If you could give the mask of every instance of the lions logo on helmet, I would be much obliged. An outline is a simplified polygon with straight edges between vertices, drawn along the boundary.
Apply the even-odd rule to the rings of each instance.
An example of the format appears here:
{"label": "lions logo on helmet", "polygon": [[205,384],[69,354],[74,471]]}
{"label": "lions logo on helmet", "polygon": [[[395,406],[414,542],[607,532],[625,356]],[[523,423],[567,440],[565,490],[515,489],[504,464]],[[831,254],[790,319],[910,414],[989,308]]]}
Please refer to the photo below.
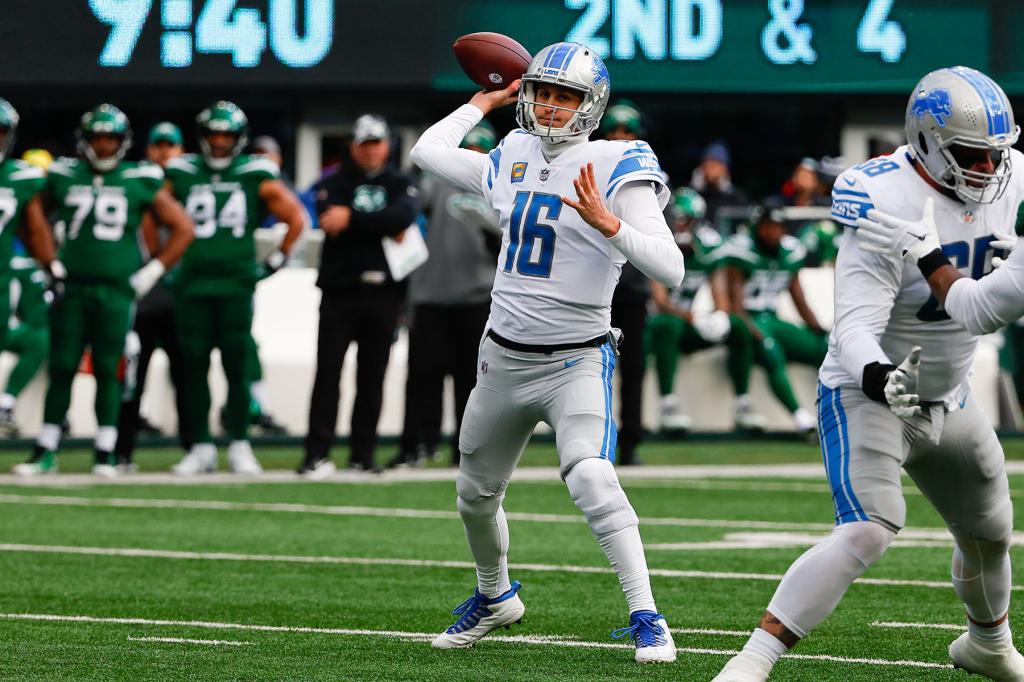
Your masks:
{"label": "lions logo on helmet", "polygon": [[[230,165],[234,158],[241,154],[248,142],[248,120],[243,111],[232,102],[220,101],[198,113],[196,120],[200,147],[205,160],[209,167],[215,170],[224,170]],[[214,133],[225,133],[235,137],[235,141],[228,155],[223,157],[214,156],[214,151],[207,138]]]}
{"label": "lions logo on helmet", "polygon": [[[108,172],[116,168],[132,145],[132,133],[128,118],[118,107],[108,103],[104,103],[85,113],[76,132],[78,151],[96,171]],[[100,157],[95,151],[91,143],[93,139],[102,135],[116,137],[120,143],[112,156]]]}
{"label": "lions logo on helmet", "polygon": [[15,138],[16,131],[20,118],[16,110],[7,100],[0,98],[0,133],[4,134],[3,138],[0,142],[0,161],[6,159],[8,153],[13,146]]}
{"label": "lions logo on helmet", "polygon": [[[596,129],[607,106],[611,91],[608,71],[603,61],[593,50],[579,43],[563,42],[545,47],[534,57],[522,78],[516,110],[516,117],[519,127],[527,132],[551,140],[556,140],[578,135],[588,135]],[[582,100],[570,119],[560,128],[540,123],[535,116],[536,89],[540,84],[545,84],[569,88],[580,92]],[[546,104],[554,109],[569,110],[562,107]]]}
{"label": "lions logo on helmet", "polygon": [[[1021,129],[1015,124],[1012,108],[1003,89],[981,72],[966,67],[958,66],[934,71],[926,75],[915,88],[908,102],[905,119],[905,129],[908,142],[917,158],[934,181],[953,192],[963,201],[984,204],[997,200],[1006,190],[1012,171],[1009,150],[1017,141]],[[961,167],[951,151],[955,146],[992,151],[995,169],[992,174]]]}

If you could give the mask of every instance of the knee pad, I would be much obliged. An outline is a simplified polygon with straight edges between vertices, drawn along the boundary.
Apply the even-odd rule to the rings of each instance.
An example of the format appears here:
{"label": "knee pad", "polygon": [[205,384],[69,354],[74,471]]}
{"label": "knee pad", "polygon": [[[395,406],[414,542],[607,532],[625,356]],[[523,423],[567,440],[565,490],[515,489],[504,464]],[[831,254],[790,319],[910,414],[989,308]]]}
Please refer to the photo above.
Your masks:
{"label": "knee pad", "polygon": [[488,479],[462,469],[459,473],[456,482],[457,493],[460,504],[464,502],[471,504],[483,502],[489,500],[495,500],[499,505],[504,496],[508,481]]}
{"label": "knee pad", "polygon": [[834,532],[839,537],[838,541],[850,555],[857,559],[866,568],[870,566],[882,556],[896,535],[893,531],[879,523],[871,521],[862,521],[843,524],[837,527]]}
{"label": "knee pad", "polygon": [[575,505],[583,512],[592,531],[599,536],[637,525],[640,521],[619,484],[611,461],[591,457],[578,462],[564,478]]}

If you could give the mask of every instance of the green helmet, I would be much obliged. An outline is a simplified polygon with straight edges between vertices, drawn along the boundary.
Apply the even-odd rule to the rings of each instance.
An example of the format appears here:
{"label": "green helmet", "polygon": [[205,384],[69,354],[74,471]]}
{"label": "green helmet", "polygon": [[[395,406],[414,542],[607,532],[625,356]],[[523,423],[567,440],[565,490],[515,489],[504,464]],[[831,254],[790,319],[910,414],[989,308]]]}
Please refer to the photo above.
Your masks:
{"label": "green helmet", "polygon": [[[78,150],[88,161],[94,169],[104,172],[113,170],[125,155],[132,143],[132,133],[128,118],[120,109],[110,103],[103,103],[83,115],[76,133]],[[99,158],[90,145],[90,140],[97,135],[110,135],[121,139],[117,152],[111,157]]]}
{"label": "green helmet", "polygon": [[[219,101],[200,112],[196,119],[200,147],[208,165],[215,170],[222,170],[228,167],[234,158],[238,156],[246,146],[248,142],[248,120],[244,112],[234,103],[226,101]],[[236,136],[236,141],[229,156],[222,158],[214,158],[207,137],[212,133],[228,133]]]}
{"label": "green helmet", "polygon": [[497,145],[497,139],[493,128],[487,120],[483,120],[467,133],[460,145],[462,147],[477,147],[489,152]]}
{"label": "green helmet", "polygon": [[700,220],[704,218],[706,214],[706,202],[702,196],[691,188],[686,187],[682,187],[677,189],[673,192],[672,211],[677,220],[685,219],[696,220]]}
{"label": "green helmet", "polygon": [[622,100],[606,110],[601,122],[601,133],[606,135],[621,127],[639,137],[643,136],[645,132],[641,113],[632,103],[626,100]]}
{"label": "green helmet", "polygon": [[0,131],[6,132],[6,136],[0,144],[0,162],[5,159],[10,149],[13,147],[16,131],[20,118],[16,110],[7,100],[0,98]]}

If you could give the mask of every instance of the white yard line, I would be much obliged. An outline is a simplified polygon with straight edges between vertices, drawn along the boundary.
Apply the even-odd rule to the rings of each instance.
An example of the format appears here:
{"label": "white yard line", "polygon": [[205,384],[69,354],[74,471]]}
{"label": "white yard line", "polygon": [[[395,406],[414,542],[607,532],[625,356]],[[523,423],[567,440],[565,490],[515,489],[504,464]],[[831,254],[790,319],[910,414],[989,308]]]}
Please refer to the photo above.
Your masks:
{"label": "white yard line", "polygon": [[247,641],[194,639],[166,637],[138,637],[128,636],[127,641],[148,642],[173,643],[182,643],[202,645],[221,646],[243,646],[252,645],[255,643]]}
{"label": "white yard line", "polygon": [[870,624],[872,627],[896,629],[933,629],[963,632],[967,629],[965,624],[916,623],[883,621],[875,621]]}
{"label": "white yard line", "polygon": [[[11,620],[142,625],[177,626],[181,627],[272,632],[307,633],[396,638],[413,641],[431,641],[437,633],[333,628],[321,628],[193,621],[154,620],[139,618],[113,618],[77,615],[34,614],[22,613],[0,613],[0,619]],[[520,643],[533,645],[597,649],[633,649],[632,644],[609,642],[594,642],[548,636],[527,635],[509,636],[488,636],[487,641],[494,642]],[[813,661],[821,661],[893,667],[908,667],[932,669],[950,669],[952,665],[924,661],[842,657],[838,656],[805,654],[786,654],[786,658]],[[689,647],[678,647],[676,651],[686,654],[704,654],[722,656],[733,656],[739,651]],[[209,642],[218,640],[181,640],[192,642]]]}
{"label": "white yard line", "polygon": [[[307,564],[400,566],[467,569],[475,569],[473,562],[387,558],[246,554],[223,552],[203,552],[124,548],[52,545],[37,545],[6,543],[0,545],[0,552],[58,554],[187,560],[298,563]],[[649,573],[657,577],[777,582],[783,578],[780,574],[740,573],[650,568]],[[615,574],[610,567],[512,563],[508,568],[519,571],[582,574]],[[951,583],[939,581],[866,578],[859,578],[856,583],[862,585],[916,587],[931,589],[951,589]],[[1011,590],[1024,592],[1024,586],[1013,585]]]}
{"label": "white yard line", "polygon": [[[720,540],[645,544],[645,549],[652,551],[687,551],[764,549],[814,546],[827,535],[821,534],[790,532],[729,532]],[[945,529],[904,529],[891,544],[891,548],[952,548],[953,536]],[[1015,546],[1024,544],[1024,532],[1014,532],[1012,536],[1012,542]]]}
{"label": "white yard line", "polygon": [[714,629],[696,628],[669,628],[670,632],[674,634],[699,635],[729,636],[732,637],[750,637],[751,630],[743,631]]}
{"label": "white yard line", "polygon": [[[360,516],[429,519],[460,520],[457,511],[410,509],[387,507],[314,505],[291,503],[252,503],[227,501],[142,498],[95,498],[68,496],[0,494],[0,504],[27,504],[57,506],[212,510],[217,511],[258,511],[262,512],[316,514],[338,516]],[[648,517],[641,520],[644,525],[657,526],[704,527],[803,531],[830,530],[831,524],[722,519],[676,518]],[[548,514],[507,512],[506,517],[511,520],[546,523],[565,523],[578,524],[586,522],[581,514]]]}

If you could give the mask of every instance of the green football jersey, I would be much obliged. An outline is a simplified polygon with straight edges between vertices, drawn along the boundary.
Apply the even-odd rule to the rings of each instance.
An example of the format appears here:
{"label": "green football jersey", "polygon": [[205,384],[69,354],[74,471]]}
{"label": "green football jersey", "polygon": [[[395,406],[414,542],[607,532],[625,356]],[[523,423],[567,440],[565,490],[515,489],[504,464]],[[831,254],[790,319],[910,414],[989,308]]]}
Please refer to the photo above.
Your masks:
{"label": "green football jersey", "polygon": [[842,233],[837,224],[830,220],[821,220],[808,223],[802,227],[798,233],[798,238],[807,250],[808,254],[808,260],[818,265],[834,262],[837,258],[839,246],[839,239]]}
{"label": "green football jersey", "polygon": [[670,291],[669,298],[672,303],[683,310],[690,310],[697,293],[707,280],[716,263],[715,251],[722,243],[722,236],[707,223],[701,223],[694,228],[692,234],[692,244],[693,248],[684,250],[685,276],[680,286]]}
{"label": "green football jersey", "polygon": [[10,285],[12,309],[20,324],[27,324],[35,326],[44,326],[48,324],[48,306],[46,302],[47,277],[34,259],[22,256],[16,256],[11,260],[12,280]]}
{"label": "green football jersey", "polygon": [[7,159],[0,164],[0,276],[5,282],[10,276],[10,263],[14,250],[14,237],[23,220],[24,208],[45,186],[46,176],[43,170],[18,160]]}
{"label": "green football jersey", "polygon": [[179,292],[188,295],[237,294],[253,291],[257,280],[255,232],[264,218],[264,205],[259,196],[260,185],[265,181],[279,178],[279,170],[274,163],[261,157],[240,155],[224,170],[212,170],[200,155],[185,155],[169,162],[166,173],[175,193],[195,223],[195,239],[184,254],[176,282]]}
{"label": "green football jersey", "polygon": [[750,312],[775,312],[779,295],[788,288],[793,275],[804,263],[806,256],[806,250],[799,240],[789,235],[783,237],[777,254],[772,255],[762,252],[752,238],[746,235],[737,234],[727,240],[717,252],[717,265],[726,265],[735,267],[746,275],[746,281],[744,289],[744,309]]}
{"label": "green football jersey", "polygon": [[51,164],[47,178],[47,189],[55,204],[58,218],[64,227],[64,235],[59,254],[60,259],[67,269],[69,281],[73,281],[127,287],[129,278],[142,265],[142,253],[137,232],[143,213],[163,186],[164,174],[158,165],[147,163],[122,162],[112,171],[105,173],[96,172],[88,163],[78,159],[62,158]]}

